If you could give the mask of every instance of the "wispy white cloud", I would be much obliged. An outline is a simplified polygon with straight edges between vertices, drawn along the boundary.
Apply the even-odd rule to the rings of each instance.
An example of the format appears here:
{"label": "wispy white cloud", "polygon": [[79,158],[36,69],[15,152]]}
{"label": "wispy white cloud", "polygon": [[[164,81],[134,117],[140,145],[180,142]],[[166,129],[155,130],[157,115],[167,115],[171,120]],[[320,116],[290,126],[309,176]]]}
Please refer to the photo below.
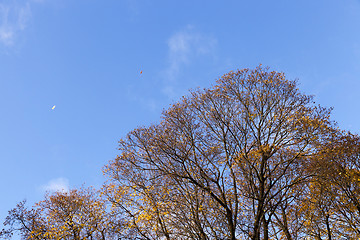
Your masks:
{"label": "wispy white cloud", "polygon": [[127,11],[128,10],[130,14],[130,15],[135,16],[139,15],[140,13],[140,8],[141,4],[144,4],[142,3],[141,3],[137,0],[126,0]]}
{"label": "wispy white cloud", "polygon": [[24,31],[28,24],[31,17],[31,10],[30,1],[26,1],[20,3],[16,1],[5,1],[0,3],[0,44],[8,47],[14,45],[19,34]]}
{"label": "wispy white cloud", "polygon": [[163,93],[169,97],[174,97],[175,93],[175,88],[174,84],[182,68],[187,65],[191,64],[193,60],[197,57],[212,54],[217,42],[215,38],[201,33],[191,26],[187,26],[184,30],[179,31],[175,33],[169,38],[167,42],[168,46],[168,56],[169,62],[168,66],[164,72],[164,78],[165,86],[163,89]]}
{"label": "wispy white cloud", "polygon": [[68,192],[69,190],[69,180],[65,178],[57,178],[51,180],[46,184],[40,187],[42,191],[59,192]]}

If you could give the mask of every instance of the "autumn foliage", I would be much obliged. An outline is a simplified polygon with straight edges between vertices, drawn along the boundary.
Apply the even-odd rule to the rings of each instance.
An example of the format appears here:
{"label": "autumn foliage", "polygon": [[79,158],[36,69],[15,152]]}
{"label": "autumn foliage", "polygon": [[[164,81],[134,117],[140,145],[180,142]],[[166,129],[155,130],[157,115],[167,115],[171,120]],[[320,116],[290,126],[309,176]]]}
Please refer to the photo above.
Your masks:
{"label": "autumn foliage", "polygon": [[330,110],[315,104],[312,96],[305,95],[298,90],[296,81],[287,80],[284,74],[260,66],[255,69],[243,69],[223,75],[212,88],[194,91],[164,111],[160,123],[135,129],[119,141],[119,155],[102,169],[107,179],[101,190],[79,189],[64,193],[46,194],[45,199],[28,210],[22,201],[9,213],[0,236],[8,237],[17,230],[24,239],[196,239],[200,240],[215,239],[249,239],[253,240],[282,239],[290,240],[305,239],[358,239],[360,234],[360,139],[356,134],[341,131],[330,118]]}

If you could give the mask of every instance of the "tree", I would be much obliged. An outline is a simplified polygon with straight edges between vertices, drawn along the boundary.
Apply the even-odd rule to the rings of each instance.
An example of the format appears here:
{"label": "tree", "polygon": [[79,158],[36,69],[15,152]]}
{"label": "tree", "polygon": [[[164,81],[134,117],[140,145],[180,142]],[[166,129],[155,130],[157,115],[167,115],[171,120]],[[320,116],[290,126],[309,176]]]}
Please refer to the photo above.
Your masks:
{"label": "tree", "polygon": [[319,154],[319,146],[326,145],[328,134],[333,127],[329,119],[331,110],[314,105],[312,97],[302,94],[296,87],[296,82],[287,80],[284,74],[260,66],[253,70],[245,69],[229,73],[220,78],[214,88],[194,91],[163,113],[162,120],[159,124],[135,129],[119,142],[120,155],[106,166],[104,171],[109,179],[104,189],[113,205],[113,210],[129,217],[128,229],[133,229],[133,233],[141,238],[152,239],[235,239],[240,238],[256,240],[274,237],[285,230],[278,216],[281,211],[288,215],[288,208],[284,204],[297,197],[296,190],[300,184],[305,184],[315,174],[310,166]]}
{"label": "tree", "polygon": [[0,233],[0,238],[9,239],[13,236],[14,232],[19,232],[24,239],[43,239],[43,238],[34,234],[33,229],[37,229],[36,233],[44,234],[45,232],[44,226],[39,215],[39,211],[34,209],[28,210],[25,206],[26,201],[25,200],[17,204],[15,208],[9,211],[9,215],[7,216],[3,226],[8,226],[8,229],[3,229]]}
{"label": "tree", "polygon": [[360,136],[342,131],[330,119],[330,110],[314,104],[312,97],[301,93],[297,88],[297,82],[286,80],[285,75],[260,66],[255,69],[245,69],[223,75],[212,88],[192,91],[190,95],[182,99],[163,112],[161,122],[147,127],[139,127],[119,141],[120,154],[103,169],[108,180],[100,191],[89,188],[46,194],[45,199],[28,210],[23,201],[10,211],[4,224],[7,228],[0,231],[0,237],[10,238],[14,232],[19,232],[23,239],[133,239],[161,240],[165,239],[208,240],[213,239],[230,240],[243,239],[255,240],[346,239],[359,239],[360,232]]}
{"label": "tree", "polygon": [[6,238],[10,238],[15,232],[19,232],[23,239],[71,239],[75,240],[86,239],[113,239],[114,233],[112,229],[115,221],[110,222],[111,217],[106,213],[106,205],[104,201],[94,189],[90,188],[86,189],[75,189],[68,192],[56,192],[52,194],[47,194],[44,200],[36,203],[34,207],[27,209],[25,206],[25,201],[21,202],[13,209],[9,213],[5,220],[4,225],[9,227],[1,232],[0,237]]}
{"label": "tree", "polygon": [[[314,184],[314,191],[317,192],[321,191],[321,193],[311,197],[312,201],[317,203],[321,202],[323,206],[317,206],[312,211],[316,213],[321,213],[322,218],[318,217],[315,219],[325,224],[328,234],[328,239],[331,239],[331,235],[346,237],[349,239],[358,239],[360,236],[360,150],[360,136],[348,132],[338,131],[333,133],[331,139],[326,146],[323,146],[323,150],[318,162],[319,166],[318,176]],[[319,224],[311,224],[317,226]],[[330,227],[331,223],[334,227]]]}

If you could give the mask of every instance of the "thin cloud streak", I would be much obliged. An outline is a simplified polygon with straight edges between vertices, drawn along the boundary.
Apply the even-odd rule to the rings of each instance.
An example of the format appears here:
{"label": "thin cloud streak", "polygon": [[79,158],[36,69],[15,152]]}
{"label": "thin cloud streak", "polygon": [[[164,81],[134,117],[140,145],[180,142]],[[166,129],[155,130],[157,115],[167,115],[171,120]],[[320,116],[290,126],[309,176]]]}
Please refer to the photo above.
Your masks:
{"label": "thin cloud streak", "polygon": [[177,32],[170,37],[167,42],[168,48],[168,56],[169,62],[168,66],[164,71],[164,77],[163,75],[165,85],[162,90],[163,93],[170,98],[176,97],[175,84],[178,76],[183,67],[190,64],[197,57],[208,55],[212,53],[216,45],[217,41],[215,38],[205,35],[195,30],[192,26],[188,26],[183,30]]}
{"label": "thin cloud streak", "polygon": [[30,2],[25,2],[21,4],[13,1],[13,2],[4,3],[0,3],[0,44],[1,44],[7,47],[11,47],[16,43],[16,39],[19,34],[26,29],[28,23],[31,18],[31,9]]}

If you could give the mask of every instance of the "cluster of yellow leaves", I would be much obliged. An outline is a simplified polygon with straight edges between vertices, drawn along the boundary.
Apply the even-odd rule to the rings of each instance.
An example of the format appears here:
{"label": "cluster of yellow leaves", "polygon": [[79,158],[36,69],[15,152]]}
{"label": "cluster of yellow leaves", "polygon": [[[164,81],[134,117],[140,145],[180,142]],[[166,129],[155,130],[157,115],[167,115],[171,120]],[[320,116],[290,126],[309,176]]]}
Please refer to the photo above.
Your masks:
{"label": "cluster of yellow leaves", "polygon": [[36,203],[33,209],[38,213],[31,219],[24,219],[29,222],[35,222],[30,231],[25,234],[28,239],[86,239],[99,237],[108,227],[106,212],[106,208],[104,200],[100,198],[99,193],[91,188],[88,189],[75,189],[68,192],[62,192],[48,193],[43,201]]}

